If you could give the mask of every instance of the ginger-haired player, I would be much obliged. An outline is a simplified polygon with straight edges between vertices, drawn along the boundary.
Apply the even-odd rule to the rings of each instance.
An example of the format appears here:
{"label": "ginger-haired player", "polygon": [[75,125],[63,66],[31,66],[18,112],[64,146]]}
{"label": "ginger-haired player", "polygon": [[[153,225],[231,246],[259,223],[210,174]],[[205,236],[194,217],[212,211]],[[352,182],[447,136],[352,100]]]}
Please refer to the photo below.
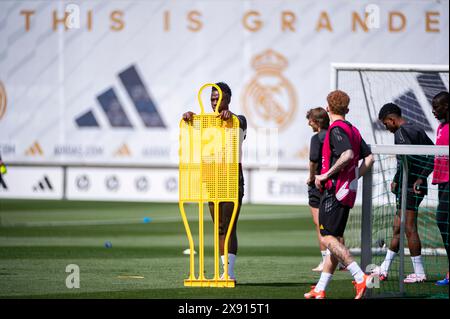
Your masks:
{"label": "ginger-haired player", "polygon": [[[327,98],[328,105],[327,109],[332,124],[329,128],[324,142],[322,154],[322,169],[320,175],[316,175],[315,182],[316,186],[324,191],[319,210],[319,224],[322,240],[330,252],[330,257],[326,259],[319,281],[304,297],[308,299],[322,299],[326,298],[325,291],[340,261],[355,279],[353,283],[356,289],[355,299],[360,299],[364,296],[370,276],[365,274],[353,258],[350,252],[340,240],[343,237],[350,210],[354,204],[356,197],[358,178],[366,173],[373,164],[373,156],[368,146],[362,138],[358,130],[352,124],[345,120],[350,100],[349,96],[343,91],[337,90],[330,93]],[[363,163],[358,167],[360,158]]]}

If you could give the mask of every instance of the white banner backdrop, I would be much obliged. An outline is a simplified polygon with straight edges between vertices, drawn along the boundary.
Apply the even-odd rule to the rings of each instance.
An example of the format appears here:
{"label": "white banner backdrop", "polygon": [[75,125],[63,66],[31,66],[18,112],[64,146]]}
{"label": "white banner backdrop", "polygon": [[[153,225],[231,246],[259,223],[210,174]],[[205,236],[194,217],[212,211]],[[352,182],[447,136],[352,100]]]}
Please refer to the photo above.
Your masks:
{"label": "white banner backdrop", "polygon": [[[67,170],[66,190],[67,190],[66,198],[70,200],[101,200],[124,201],[167,202],[178,202],[178,170],[174,169],[144,169],[122,168],[69,168]],[[244,193],[248,194],[248,185],[246,182]],[[244,177],[247,182],[248,179],[248,172],[244,172]],[[243,202],[248,202],[248,195],[244,197]]]}
{"label": "white banner backdrop", "polygon": [[[251,202],[261,204],[279,204],[283,205],[287,204],[296,205],[308,205],[308,187],[306,183],[309,173],[305,171],[291,170],[280,170],[276,171],[272,170],[256,170],[251,172]],[[362,177],[359,181],[358,186],[356,205],[361,205],[362,201]]]}
{"label": "white banner backdrop", "polygon": [[137,201],[178,202],[178,171],[174,169],[152,170],[145,169],[89,168],[68,168],[67,173],[67,199],[72,200],[101,200],[124,201]]}
{"label": "white banner backdrop", "polygon": [[304,205],[308,204],[308,188],[306,181],[308,174],[307,172],[293,171],[258,170],[251,173],[251,200],[253,203],[270,204],[293,204]]}
{"label": "white banner backdrop", "polygon": [[3,175],[4,184],[0,182],[0,198],[49,199],[63,199],[63,169],[56,167],[31,167],[9,166],[7,175]]}
{"label": "white banner backdrop", "polygon": [[[195,94],[205,82],[227,81],[233,91],[231,109],[234,113],[246,115],[250,129],[277,128],[278,165],[306,167],[311,132],[304,117],[309,108],[324,105],[330,88],[329,78],[331,62],[447,64],[449,55],[449,2],[410,0],[386,1],[313,0],[295,1],[195,0],[177,1],[156,0],[152,1],[1,1],[0,6],[0,152],[5,162],[115,164],[177,166],[178,127],[181,114],[187,110],[200,111]],[[244,164],[258,166],[260,162],[257,157],[244,158]],[[365,26],[363,19],[366,10],[370,16]],[[244,147],[253,146],[249,135]]]}

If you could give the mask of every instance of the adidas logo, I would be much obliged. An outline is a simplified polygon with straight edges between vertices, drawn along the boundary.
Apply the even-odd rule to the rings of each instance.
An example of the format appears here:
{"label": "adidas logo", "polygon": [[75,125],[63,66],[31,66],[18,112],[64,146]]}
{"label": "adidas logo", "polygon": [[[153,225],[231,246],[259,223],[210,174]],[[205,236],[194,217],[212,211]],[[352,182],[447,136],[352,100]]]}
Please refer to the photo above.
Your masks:
{"label": "adidas logo", "polygon": [[48,177],[45,174],[44,178],[37,182],[38,183],[34,186],[33,187],[33,191],[35,192],[42,191],[46,191],[48,190],[53,191],[53,187]]}
{"label": "adidas logo", "polygon": [[322,224],[321,224],[319,228],[320,230],[324,230],[324,228]]}
{"label": "adidas logo", "polygon": [[130,156],[131,154],[131,153],[127,145],[125,143],[121,145],[114,154],[114,156]]}
{"label": "adidas logo", "polygon": [[[400,107],[403,116],[408,122],[413,123],[424,130],[429,132],[433,131],[432,127],[416,95],[412,89],[410,89],[395,99],[392,102]],[[420,73],[416,78],[421,89],[430,105],[431,105],[433,97],[438,93],[442,91],[448,91],[439,73]],[[385,127],[378,121],[373,121],[373,127],[377,130],[385,131]]]}
{"label": "adidas logo", "polygon": [[[150,128],[165,128],[166,126],[161,117],[153,100],[139,75],[135,65],[132,65],[117,75],[118,76],[133,104],[137,113],[145,127]],[[101,108],[109,123],[114,128],[133,128],[133,125],[125,112],[124,107],[118,96],[114,87],[111,87],[106,89],[96,97],[98,103],[100,104]],[[99,128],[100,125],[92,109],[86,112],[75,119],[76,125],[80,128]]]}
{"label": "adidas logo", "polygon": [[41,147],[39,143],[38,142],[34,142],[25,152],[25,155],[30,156],[39,155],[43,155],[43,152]]}

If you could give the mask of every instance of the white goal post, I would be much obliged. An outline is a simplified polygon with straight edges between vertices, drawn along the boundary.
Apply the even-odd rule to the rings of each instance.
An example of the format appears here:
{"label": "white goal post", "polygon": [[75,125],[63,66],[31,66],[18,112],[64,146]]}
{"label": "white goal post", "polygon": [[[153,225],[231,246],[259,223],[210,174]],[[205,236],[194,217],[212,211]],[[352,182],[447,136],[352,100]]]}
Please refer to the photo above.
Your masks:
{"label": "white goal post", "polygon": [[[444,146],[394,145],[394,137],[382,124],[378,119],[379,110],[385,103],[395,103],[401,108],[403,117],[424,130],[433,142],[436,138],[436,131],[439,124],[432,112],[432,98],[440,92],[449,90],[449,65],[383,64],[349,63],[335,63],[331,64],[330,81],[331,90],[341,89],[350,95],[350,104],[347,119],[359,129],[366,142],[370,145],[375,158],[375,164],[371,172],[364,177],[362,183],[362,206],[354,208],[350,215],[345,234],[346,244],[355,255],[360,255],[363,268],[375,264],[379,264],[383,259],[392,236],[393,219],[396,214],[396,196],[391,193],[390,184],[396,171],[397,158],[402,158],[402,175],[407,176],[407,168],[405,164],[410,156],[432,155],[437,156],[448,156],[450,150]],[[419,207],[418,231],[422,241],[422,250],[427,276],[436,277],[438,273],[448,269],[446,253],[434,218],[438,202],[437,186],[432,184],[429,176],[429,192]],[[408,258],[409,250],[404,240],[405,222],[402,217],[399,256],[397,263],[393,266],[394,274],[389,283],[382,285],[382,289],[373,292],[377,296],[392,293],[402,295],[411,290],[404,287],[403,278],[411,266]],[[406,203],[400,203],[400,210],[404,212]],[[432,292],[416,290],[417,294],[427,294]],[[406,187],[406,180],[401,181]]]}
{"label": "white goal post", "polygon": [[344,71],[382,71],[405,72],[449,72],[449,65],[427,64],[388,64],[366,63],[331,63],[330,82],[330,86],[332,90],[337,89],[338,87],[338,78],[337,74],[339,70]]}
{"label": "white goal post", "polygon": [[348,120],[353,123],[359,128],[367,143],[372,144],[393,144],[392,135],[387,132],[378,120],[378,112],[384,104],[392,102],[396,104],[402,109],[402,113],[407,120],[415,123],[425,130],[430,137],[434,137],[438,124],[432,113],[431,102],[433,97],[438,93],[449,89],[449,65],[385,64],[345,63],[331,63],[330,81],[331,90],[340,89],[349,94],[351,100]]}

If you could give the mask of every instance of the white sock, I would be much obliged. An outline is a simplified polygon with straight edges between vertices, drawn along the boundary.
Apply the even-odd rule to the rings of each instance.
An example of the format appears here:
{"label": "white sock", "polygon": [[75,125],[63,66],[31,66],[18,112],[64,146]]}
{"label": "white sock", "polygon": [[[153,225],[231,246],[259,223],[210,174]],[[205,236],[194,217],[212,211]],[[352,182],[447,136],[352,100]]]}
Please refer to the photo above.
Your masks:
{"label": "white sock", "polygon": [[322,262],[324,263],[327,256],[328,255],[327,250],[322,250],[321,252],[322,258]]}
{"label": "white sock", "polygon": [[425,273],[422,261],[421,255],[420,255],[413,257],[412,255],[411,258],[413,264],[414,272],[414,273],[418,275],[425,275]]}
{"label": "white sock", "polygon": [[349,270],[352,275],[357,283],[360,283],[364,281],[364,273],[356,262],[353,262],[347,266],[347,270]]}
{"label": "white sock", "polygon": [[329,273],[322,272],[318,283],[316,285],[314,291],[316,292],[325,291],[328,284],[331,280],[333,275]]}
{"label": "white sock", "polygon": [[382,273],[388,273],[390,266],[392,262],[397,254],[389,249],[388,248],[385,259],[381,265],[380,268]]}
{"label": "white sock", "polygon": [[[229,252],[228,257],[228,273],[229,277],[234,278],[235,278],[234,270],[234,266],[236,258],[236,255],[234,254],[230,254]],[[222,264],[223,266],[225,263],[225,256],[223,255],[221,256]]]}

